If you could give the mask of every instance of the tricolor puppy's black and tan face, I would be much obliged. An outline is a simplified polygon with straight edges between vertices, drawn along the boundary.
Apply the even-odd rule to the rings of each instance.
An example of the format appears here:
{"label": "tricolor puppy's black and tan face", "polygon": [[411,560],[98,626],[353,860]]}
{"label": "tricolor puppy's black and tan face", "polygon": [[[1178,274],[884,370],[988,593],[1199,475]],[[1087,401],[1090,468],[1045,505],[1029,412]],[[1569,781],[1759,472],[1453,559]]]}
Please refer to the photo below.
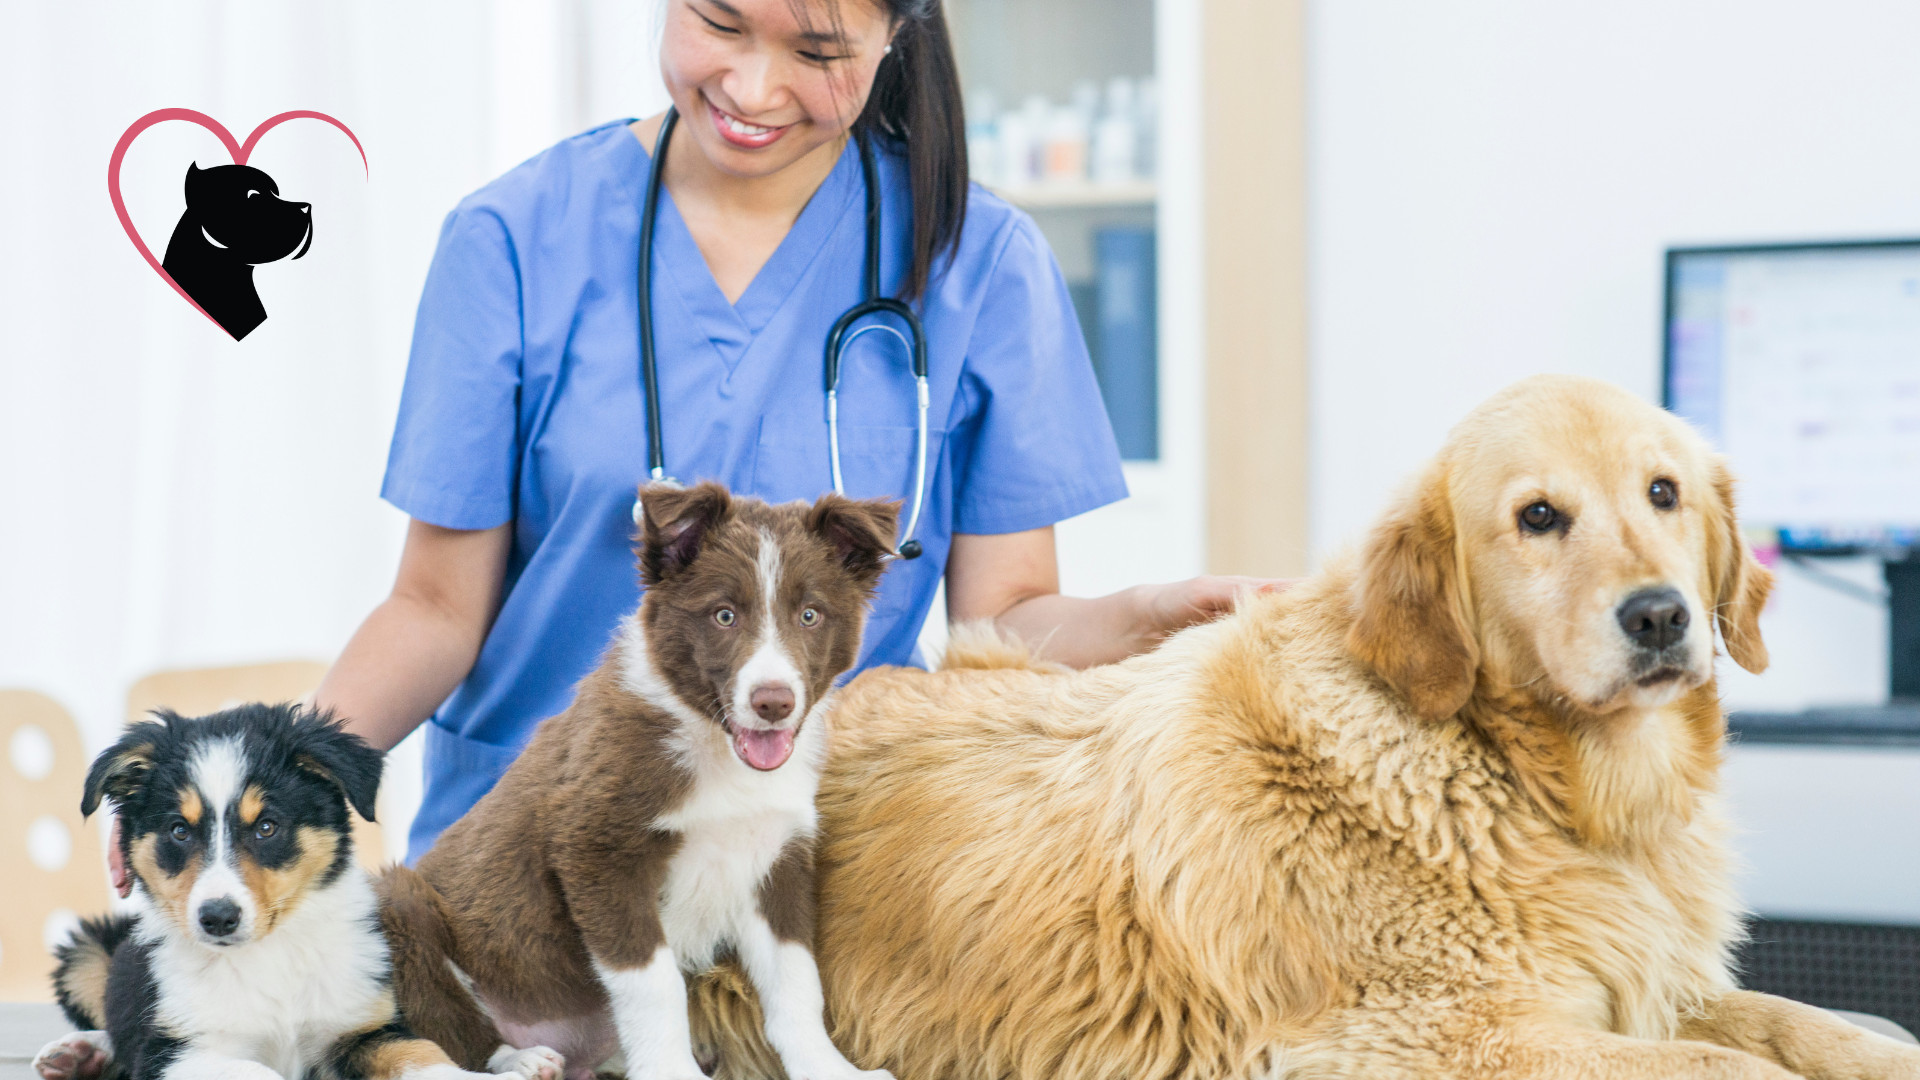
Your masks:
{"label": "tricolor puppy's black and tan face", "polygon": [[246,705],[196,719],[159,711],[155,720],[131,725],[117,744],[96,758],[86,783],[82,812],[90,815],[104,799],[112,801],[121,819],[121,848],[137,886],[178,933],[211,949],[234,948],[266,936],[313,891],[332,882],[352,864],[350,806],[371,821],[383,760],[380,753],[324,715],[290,706]]}
{"label": "tricolor puppy's black and tan face", "polygon": [[689,488],[651,486],[642,489],[641,572],[648,591],[640,615],[660,672],[679,698],[724,728],[740,761],[761,772],[778,768],[790,758],[801,723],[857,658],[866,611],[885,566],[897,523],[898,505],[888,500],[850,500],[830,493],[813,502],[770,506],[756,499],[733,497],[719,484],[705,483]]}

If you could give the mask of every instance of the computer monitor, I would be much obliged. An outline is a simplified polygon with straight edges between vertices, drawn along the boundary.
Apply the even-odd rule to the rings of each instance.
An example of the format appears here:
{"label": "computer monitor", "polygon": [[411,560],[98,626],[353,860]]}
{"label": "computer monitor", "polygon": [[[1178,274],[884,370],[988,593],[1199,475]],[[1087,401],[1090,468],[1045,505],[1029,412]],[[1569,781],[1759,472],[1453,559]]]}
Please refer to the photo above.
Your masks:
{"label": "computer monitor", "polygon": [[1813,552],[1906,549],[1920,546],[1920,239],[1895,241],[1672,249],[1666,263],[1665,405],[1692,422],[1729,457],[1740,480],[1743,521],[1779,530],[1782,549]]}
{"label": "computer monitor", "polygon": [[1667,251],[1663,395],[1666,406],[1698,427],[1728,457],[1739,480],[1742,523],[1777,530],[1781,550],[1790,554],[1878,552],[1887,558],[1892,624],[1892,690],[1897,697],[1920,694],[1920,470],[1920,239],[1673,249]]}

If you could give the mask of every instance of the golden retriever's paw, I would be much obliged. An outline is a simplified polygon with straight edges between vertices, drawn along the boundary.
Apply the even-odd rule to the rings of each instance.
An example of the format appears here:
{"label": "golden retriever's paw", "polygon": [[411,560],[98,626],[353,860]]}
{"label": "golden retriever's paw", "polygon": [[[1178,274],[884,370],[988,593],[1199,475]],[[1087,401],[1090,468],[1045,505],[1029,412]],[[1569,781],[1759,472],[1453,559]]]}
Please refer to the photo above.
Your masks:
{"label": "golden retriever's paw", "polygon": [[112,1046],[106,1031],[76,1031],[48,1044],[39,1051],[32,1064],[41,1080],[98,1080],[112,1060]]}
{"label": "golden retriever's paw", "polygon": [[543,1046],[520,1049],[504,1045],[489,1060],[488,1071],[498,1077],[516,1078],[514,1080],[562,1080],[566,1073],[564,1057],[553,1049]]}

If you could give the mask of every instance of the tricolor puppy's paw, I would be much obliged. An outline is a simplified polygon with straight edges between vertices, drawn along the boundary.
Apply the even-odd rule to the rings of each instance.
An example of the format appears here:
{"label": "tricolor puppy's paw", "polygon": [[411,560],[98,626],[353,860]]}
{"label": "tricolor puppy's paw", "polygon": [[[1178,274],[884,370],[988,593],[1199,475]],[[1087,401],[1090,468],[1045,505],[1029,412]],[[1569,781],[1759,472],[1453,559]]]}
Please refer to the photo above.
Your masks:
{"label": "tricolor puppy's paw", "polygon": [[42,1080],[98,1080],[112,1060],[112,1046],[105,1031],[75,1031],[44,1046],[33,1061],[33,1067]]}
{"label": "tricolor puppy's paw", "polygon": [[504,1045],[489,1059],[488,1070],[497,1076],[522,1078],[520,1080],[562,1080],[565,1074],[565,1061],[563,1056],[550,1048],[543,1046],[519,1049]]}

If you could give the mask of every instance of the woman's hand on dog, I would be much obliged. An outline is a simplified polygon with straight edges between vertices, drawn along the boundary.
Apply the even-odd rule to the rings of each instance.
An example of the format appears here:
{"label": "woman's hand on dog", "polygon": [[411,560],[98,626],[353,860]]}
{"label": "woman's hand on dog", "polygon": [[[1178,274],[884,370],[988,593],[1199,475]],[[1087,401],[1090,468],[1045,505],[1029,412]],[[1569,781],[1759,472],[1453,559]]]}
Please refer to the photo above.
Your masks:
{"label": "woman's hand on dog", "polygon": [[1239,597],[1250,594],[1283,591],[1297,583],[1297,579],[1282,579],[1229,575],[1206,575],[1166,584],[1140,586],[1139,605],[1147,636],[1155,643],[1185,628],[1231,613]]}

